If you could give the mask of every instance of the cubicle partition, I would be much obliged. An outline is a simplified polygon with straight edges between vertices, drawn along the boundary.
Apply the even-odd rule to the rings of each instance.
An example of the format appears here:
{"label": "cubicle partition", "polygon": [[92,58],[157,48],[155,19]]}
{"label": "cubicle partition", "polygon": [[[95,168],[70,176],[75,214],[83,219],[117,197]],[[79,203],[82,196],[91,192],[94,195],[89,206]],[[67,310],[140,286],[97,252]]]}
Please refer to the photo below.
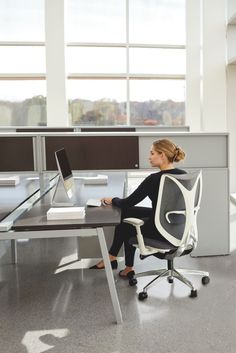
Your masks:
{"label": "cubicle partition", "polygon": [[32,136],[10,136],[6,135],[0,137],[0,172],[25,171],[34,171],[35,167],[34,152],[34,142]]}
{"label": "cubicle partition", "polygon": [[75,170],[104,170],[111,169],[115,170],[122,169],[139,169],[139,157],[138,136],[104,136],[104,134],[101,136],[89,136],[85,135],[73,136],[45,136],[45,145],[46,167],[47,170],[56,170],[56,165],[54,152],[59,149],[64,147],[67,152],[71,168]]}
{"label": "cubicle partition", "polygon": [[62,132],[0,134],[0,141],[1,171],[29,171],[34,170],[39,172],[56,170],[54,151],[64,146],[68,153],[71,165],[73,170],[98,171],[118,170],[155,172],[150,167],[148,159],[150,148],[153,141],[163,138],[169,138],[186,151],[186,160],[178,165],[186,170],[203,169],[203,194],[198,223],[199,237],[198,248],[193,252],[196,256],[219,255],[229,254],[230,250],[229,237],[229,176],[228,153],[228,133],[208,133],[170,132],[117,132],[97,132]]}

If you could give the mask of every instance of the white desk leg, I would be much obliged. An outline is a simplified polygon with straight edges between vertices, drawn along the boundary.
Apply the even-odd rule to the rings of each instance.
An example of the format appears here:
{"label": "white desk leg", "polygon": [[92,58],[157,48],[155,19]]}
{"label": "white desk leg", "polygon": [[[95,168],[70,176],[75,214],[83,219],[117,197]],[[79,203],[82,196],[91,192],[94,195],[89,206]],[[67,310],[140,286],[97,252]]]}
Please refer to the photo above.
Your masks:
{"label": "white desk leg", "polygon": [[11,242],[11,249],[12,263],[15,264],[17,263],[17,241],[16,239],[12,239]]}
{"label": "white desk leg", "polygon": [[79,245],[79,237],[76,238],[77,248],[77,260],[80,261],[81,259]]}
{"label": "white desk leg", "polygon": [[123,322],[122,315],[119,302],[115,284],[112,270],[109,257],[108,255],[108,251],[105,239],[103,228],[97,228],[97,232],[98,236],[103,259],[104,261],[106,274],[109,288],[113,306],[116,318],[117,323],[120,324]]}

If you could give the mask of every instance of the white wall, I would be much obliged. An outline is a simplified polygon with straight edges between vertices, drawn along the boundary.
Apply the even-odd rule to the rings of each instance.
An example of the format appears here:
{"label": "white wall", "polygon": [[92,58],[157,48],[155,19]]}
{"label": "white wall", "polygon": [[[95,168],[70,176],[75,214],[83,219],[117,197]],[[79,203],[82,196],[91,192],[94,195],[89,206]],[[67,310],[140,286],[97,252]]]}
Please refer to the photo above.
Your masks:
{"label": "white wall", "polygon": [[201,46],[200,40],[201,26],[201,6],[200,1],[191,0],[186,0],[186,5],[186,72],[186,125],[190,127],[193,132],[201,131],[201,89],[200,91],[201,83],[201,74],[200,70],[201,66]]}
{"label": "white wall", "polygon": [[186,119],[191,131],[197,131],[214,132],[225,131],[230,133],[229,144],[230,188],[230,192],[236,192],[236,65],[227,65],[227,56],[231,57],[236,55],[236,24],[227,27],[227,19],[236,14],[236,0],[205,0],[199,1],[191,0],[187,0],[187,49],[186,106]]}
{"label": "white wall", "polygon": [[226,102],[226,22],[226,5],[225,0],[203,0],[202,5],[202,73],[203,77],[202,86],[202,95],[203,99],[202,110],[203,131],[227,131]]}
{"label": "white wall", "polygon": [[236,12],[236,1],[234,0],[228,0],[227,3],[227,17],[228,19],[232,17]]}
{"label": "white wall", "polygon": [[187,31],[186,44],[187,49],[186,72],[186,122],[190,127],[191,131],[195,132],[199,131],[214,132],[227,131],[226,100],[226,4],[226,0],[202,0],[198,1],[192,0],[186,0]]}
{"label": "white wall", "polygon": [[236,65],[229,65],[227,68],[227,122],[228,126],[227,127],[230,134],[230,153],[229,157],[230,171],[230,188],[231,192],[236,192]]}
{"label": "white wall", "polygon": [[[227,68],[227,128],[230,134],[230,154],[229,158],[230,170],[230,188],[231,192],[236,193],[236,160],[235,156],[236,146],[236,65],[228,65]],[[229,25],[227,29],[227,40],[228,48],[227,46],[228,57],[229,61],[232,57],[236,57],[236,21],[234,21],[235,24]],[[229,19],[236,15],[236,0],[228,0],[228,8],[227,19]]]}

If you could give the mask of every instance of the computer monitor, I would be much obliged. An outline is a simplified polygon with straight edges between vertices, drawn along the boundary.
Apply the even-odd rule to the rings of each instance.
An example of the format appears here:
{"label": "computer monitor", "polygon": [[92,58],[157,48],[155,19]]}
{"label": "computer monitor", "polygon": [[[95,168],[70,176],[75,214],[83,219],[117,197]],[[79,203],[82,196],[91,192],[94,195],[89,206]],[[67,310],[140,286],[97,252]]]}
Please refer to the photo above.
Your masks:
{"label": "computer monitor", "polygon": [[[61,193],[62,192],[58,190],[58,184],[55,191],[53,199],[53,203],[56,204],[64,205],[68,205],[68,206],[74,203],[75,191],[75,185],[72,171],[69,162],[66,152],[64,148],[60,148],[62,149],[55,151],[55,156],[58,169],[60,176],[58,182],[58,183],[61,181],[63,185],[65,193],[66,193],[67,197],[64,197],[64,200],[62,200],[63,196]],[[57,195],[55,194],[60,194],[61,195]]]}

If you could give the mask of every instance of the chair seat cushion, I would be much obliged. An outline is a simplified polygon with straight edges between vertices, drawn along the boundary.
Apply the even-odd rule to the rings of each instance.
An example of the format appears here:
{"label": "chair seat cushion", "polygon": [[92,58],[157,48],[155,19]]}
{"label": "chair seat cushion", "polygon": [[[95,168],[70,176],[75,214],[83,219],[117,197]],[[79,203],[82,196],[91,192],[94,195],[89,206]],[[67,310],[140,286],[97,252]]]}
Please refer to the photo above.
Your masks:
{"label": "chair seat cushion", "polygon": [[[143,259],[150,256],[154,256],[160,259],[165,259],[166,257],[167,256],[173,254],[177,249],[177,247],[171,244],[167,241],[163,240],[157,240],[150,238],[146,238],[145,236],[144,240],[144,244],[147,246],[148,246],[159,249],[168,250],[165,252],[158,252],[153,254],[147,255],[141,255],[140,253],[140,258]],[[186,249],[180,254],[178,255],[181,256],[186,255],[192,252],[193,248],[194,247],[190,247],[192,248]],[[132,245],[134,245],[138,243],[136,237],[132,237],[131,239],[130,237],[129,243]]]}
{"label": "chair seat cushion", "polygon": [[[147,247],[148,246],[160,249],[167,250],[175,250],[178,248],[167,241],[149,238],[145,237],[144,239],[144,243]],[[137,239],[136,237],[132,237],[131,239],[130,237],[129,243],[133,245],[136,244],[137,244]]]}

